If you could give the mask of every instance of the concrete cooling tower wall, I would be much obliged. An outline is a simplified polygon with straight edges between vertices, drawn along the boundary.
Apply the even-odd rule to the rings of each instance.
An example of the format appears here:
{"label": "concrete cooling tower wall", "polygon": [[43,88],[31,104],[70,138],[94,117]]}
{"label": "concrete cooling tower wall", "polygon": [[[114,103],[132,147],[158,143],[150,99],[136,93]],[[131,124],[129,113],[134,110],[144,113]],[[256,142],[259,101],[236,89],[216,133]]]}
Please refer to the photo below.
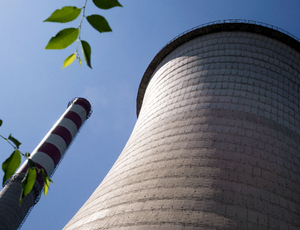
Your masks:
{"label": "concrete cooling tower wall", "polygon": [[275,28],[253,22],[228,21],[220,23],[214,23],[196,28],[176,38],[159,52],[147,69],[140,85],[137,101],[138,120],[130,137],[123,151],[106,177],[95,191],[64,229],[69,230],[90,230],[94,229],[123,230],[146,230],[240,229],[270,229],[295,230],[300,228],[300,105],[299,101],[300,73],[300,46],[298,41]]}

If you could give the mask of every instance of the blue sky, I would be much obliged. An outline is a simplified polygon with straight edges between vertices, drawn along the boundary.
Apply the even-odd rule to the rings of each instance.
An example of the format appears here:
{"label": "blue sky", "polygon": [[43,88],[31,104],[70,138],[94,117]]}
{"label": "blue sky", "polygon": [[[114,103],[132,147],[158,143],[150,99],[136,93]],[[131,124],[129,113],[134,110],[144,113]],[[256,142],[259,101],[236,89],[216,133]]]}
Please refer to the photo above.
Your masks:
{"label": "blue sky", "polygon": [[[22,228],[24,230],[41,229],[45,230],[62,229],[93,192],[105,176],[121,152],[129,137],[136,121],[136,97],[139,84],[144,72],[154,56],[167,42],[184,31],[204,23],[225,19],[245,19],[258,21],[270,24],[285,30],[300,38],[300,0],[209,0],[154,0],[150,1],[134,0],[129,1],[119,0],[124,7],[104,11],[94,7],[92,1],[88,0],[86,14],[102,14],[108,21],[114,32],[101,34],[96,31],[85,21],[82,26],[82,39],[88,41],[92,49],[92,70],[85,65],[81,67],[76,62],[62,70],[62,64],[65,58],[75,51],[76,43],[66,49],[58,51],[44,50],[49,39],[62,29],[68,27],[78,27],[79,20],[66,24],[42,23],[56,9],[67,5],[81,7],[85,0],[44,1],[18,0],[15,1],[1,1],[0,28],[0,64],[1,68],[0,97],[0,118],[4,122],[0,130],[0,134],[7,136],[11,133],[22,142],[21,151],[32,151],[65,110],[69,101],[78,96],[87,98],[93,106],[93,113],[75,140],[52,178],[54,182],[51,186],[47,198],[42,197],[40,201],[33,209]],[[0,140],[0,162],[4,161],[12,151],[11,146]],[[1,170],[0,177],[4,175]]]}

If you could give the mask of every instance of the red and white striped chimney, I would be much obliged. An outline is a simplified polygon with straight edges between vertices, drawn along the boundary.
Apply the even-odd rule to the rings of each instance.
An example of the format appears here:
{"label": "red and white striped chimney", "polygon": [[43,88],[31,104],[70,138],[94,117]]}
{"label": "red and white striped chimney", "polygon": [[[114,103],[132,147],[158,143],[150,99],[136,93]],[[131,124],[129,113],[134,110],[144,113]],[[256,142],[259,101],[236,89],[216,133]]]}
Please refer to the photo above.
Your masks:
{"label": "red and white striped chimney", "polygon": [[[71,143],[74,139],[82,125],[91,114],[91,105],[85,98],[76,98],[69,102],[67,110],[66,110],[32,153],[30,157],[35,163],[38,168],[43,168],[48,177],[52,176],[55,170]],[[21,192],[21,186],[20,184],[28,168],[26,161],[8,182],[0,193],[0,229],[17,229],[24,220],[32,206],[37,202],[42,190],[44,181],[42,177],[38,172],[36,182],[32,190],[23,200],[20,207],[19,204],[19,200]]]}
{"label": "red and white striped chimney", "polygon": [[[86,99],[82,98],[77,98],[70,102],[66,111],[54,125],[51,129],[32,153],[30,158],[35,162],[38,168],[43,168],[48,177],[52,175],[67,149],[79,130],[81,126],[89,116],[91,111],[91,105]],[[25,173],[28,167],[25,162],[22,167],[17,171]],[[40,174],[38,181],[41,187],[43,186],[43,180]]]}

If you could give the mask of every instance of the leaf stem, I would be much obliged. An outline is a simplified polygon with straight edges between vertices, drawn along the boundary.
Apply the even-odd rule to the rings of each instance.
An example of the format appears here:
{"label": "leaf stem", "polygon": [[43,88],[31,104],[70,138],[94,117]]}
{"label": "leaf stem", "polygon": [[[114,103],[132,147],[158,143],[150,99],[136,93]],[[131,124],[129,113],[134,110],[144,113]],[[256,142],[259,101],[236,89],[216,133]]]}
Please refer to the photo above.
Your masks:
{"label": "leaf stem", "polygon": [[14,149],[19,149],[11,143],[8,139],[8,138],[3,137],[5,136],[0,135],[1,139],[2,138],[11,145]]}
{"label": "leaf stem", "polygon": [[85,16],[85,10],[87,2],[87,0],[85,0],[84,4],[82,8],[82,16],[78,27],[79,31],[78,41],[76,51],[77,54],[78,52],[78,50],[79,44],[81,40],[81,28],[83,20]]}
{"label": "leaf stem", "polygon": [[27,155],[27,153],[25,154],[21,152],[18,147],[13,144],[8,138],[6,138],[0,134],[0,137],[10,144],[14,149],[19,151],[19,153],[25,157],[26,159],[30,156],[29,152]]}

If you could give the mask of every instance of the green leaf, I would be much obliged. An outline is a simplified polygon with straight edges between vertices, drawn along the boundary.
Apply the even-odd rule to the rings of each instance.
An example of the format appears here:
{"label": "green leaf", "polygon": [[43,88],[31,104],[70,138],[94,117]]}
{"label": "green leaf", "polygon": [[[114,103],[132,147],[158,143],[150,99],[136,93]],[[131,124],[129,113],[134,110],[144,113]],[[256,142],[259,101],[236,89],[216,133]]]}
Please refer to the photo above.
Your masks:
{"label": "green leaf", "polygon": [[44,180],[44,195],[46,198],[49,188],[49,181],[47,176]]}
{"label": "green leaf", "polygon": [[50,17],[43,21],[46,22],[53,22],[64,23],[69,22],[74,20],[80,15],[81,11],[82,10],[78,8],[73,6],[66,6],[64,7],[56,10],[52,13]]}
{"label": "green leaf", "polygon": [[25,177],[22,182],[22,184],[24,180],[25,183],[23,184],[25,185],[24,188],[24,197],[29,194],[33,187],[36,179],[36,172],[35,168],[31,169],[32,168],[28,168],[28,170],[26,174],[27,174],[27,178],[25,180]]}
{"label": "green leaf", "polygon": [[116,0],[93,0],[94,3],[98,8],[103,9],[108,9],[118,6],[122,7],[122,5]]}
{"label": "green leaf", "polygon": [[[83,40],[81,40],[81,44],[82,50],[83,55],[86,62],[89,67],[92,68],[91,65],[91,48],[89,44],[87,44],[89,43]],[[80,61],[81,63],[81,60]]]}
{"label": "green leaf", "polygon": [[30,159],[29,158],[27,163],[29,167],[29,168],[34,169],[35,167],[35,163]]}
{"label": "green leaf", "polygon": [[52,183],[54,182],[48,177],[47,176],[43,169],[40,169],[39,171],[42,175],[44,182],[44,192],[45,198],[48,192],[49,186],[49,182],[53,182]]}
{"label": "green leaf", "polygon": [[109,25],[106,19],[103,17],[99,15],[91,15],[86,17],[91,26],[95,28],[95,29],[101,33],[104,32],[108,32],[112,31],[112,30]]}
{"label": "green leaf", "polygon": [[42,169],[37,169],[40,174],[41,172],[42,178],[43,176],[44,183],[45,183],[47,176],[44,170],[45,169],[40,168]]}
{"label": "green leaf", "polygon": [[63,69],[69,65],[72,64],[75,59],[76,55],[76,51],[74,54],[72,54],[66,58],[63,64],[62,70]]}
{"label": "green leaf", "polygon": [[79,29],[77,28],[67,28],[58,32],[55,37],[52,37],[45,48],[46,49],[63,49],[67,47],[73,43],[77,38],[79,34]]}
{"label": "green leaf", "polygon": [[20,199],[19,204],[20,205],[24,197],[29,194],[33,187],[36,179],[36,172],[35,168],[31,169],[32,168],[28,168],[28,170],[23,179],[21,183],[21,186],[22,190]]}
{"label": "green leaf", "polygon": [[0,126],[1,126],[3,122],[0,118]]}
{"label": "green leaf", "polygon": [[78,59],[80,66],[82,66],[82,62],[79,56],[78,55]]}
{"label": "green leaf", "polygon": [[15,144],[17,149],[18,149],[21,144],[18,140],[11,136],[11,133],[8,138],[10,140]]}
{"label": "green leaf", "polygon": [[10,156],[10,157],[5,160],[2,165],[2,169],[4,172],[3,180],[2,184],[4,187],[4,183],[15,173],[16,169],[20,166],[21,162],[21,156],[19,150],[15,150]]}

